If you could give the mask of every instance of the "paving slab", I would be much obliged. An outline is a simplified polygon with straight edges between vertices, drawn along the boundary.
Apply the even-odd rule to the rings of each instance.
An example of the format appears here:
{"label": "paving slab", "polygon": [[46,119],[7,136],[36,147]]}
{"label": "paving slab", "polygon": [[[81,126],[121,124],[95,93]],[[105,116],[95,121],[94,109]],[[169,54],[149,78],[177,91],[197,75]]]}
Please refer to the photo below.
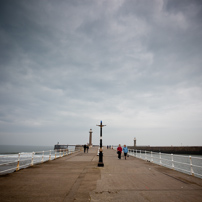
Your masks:
{"label": "paving slab", "polygon": [[97,167],[98,159],[97,152],[97,148],[90,148],[87,154],[82,151],[51,161],[40,164],[9,174],[0,177],[0,201],[13,201],[17,202],[32,201],[36,202],[49,201],[65,202],[78,201],[82,202],[90,201],[94,202],[113,201],[130,201],[140,202],[144,201],[159,202],[171,201],[182,202],[182,201],[197,202],[202,201],[202,180],[193,176],[188,175],[133,157],[119,160],[115,151],[104,147],[103,154],[104,167]]}
{"label": "paving slab", "polygon": [[181,173],[177,171],[160,166],[134,157],[130,157],[125,160],[123,156],[121,160],[118,159],[116,152],[109,149],[104,149],[104,163],[105,167],[101,169],[101,179],[97,181],[97,185],[95,190],[90,193],[91,199],[92,202],[105,201],[137,201],[135,202],[150,201],[157,202],[174,201],[178,202],[181,201],[194,201],[192,202],[202,201],[202,180],[198,178]]}
{"label": "paving slab", "polygon": [[98,179],[100,179],[100,171],[97,167],[97,163],[98,159],[97,155],[97,148],[92,148],[86,153],[80,152],[51,161],[46,162],[42,164],[35,165],[31,167],[9,174],[0,177],[0,201],[13,201],[17,202],[30,201],[55,201],[59,202],[68,201],[90,201],[90,197],[89,193],[96,188],[96,184]]}

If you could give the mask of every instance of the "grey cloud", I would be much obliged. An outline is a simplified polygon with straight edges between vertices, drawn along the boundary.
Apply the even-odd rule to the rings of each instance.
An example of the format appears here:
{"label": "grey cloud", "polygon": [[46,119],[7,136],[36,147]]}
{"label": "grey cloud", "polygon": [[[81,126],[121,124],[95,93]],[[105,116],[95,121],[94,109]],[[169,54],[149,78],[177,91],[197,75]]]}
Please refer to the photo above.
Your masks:
{"label": "grey cloud", "polygon": [[[201,57],[201,23],[199,19],[201,14],[200,1],[177,1],[66,1],[14,1],[14,5],[9,1],[1,1],[0,24],[0,55],[1,59],[0,68],[0,113],[1,142],[8,144],[6,134],[15,139],[15,134],[19,133],[22,140],[27,136],[37,143],[34,137],[38,137],[43,134],[45,139],[51,133],[51,139],[48,144],[58,141],[57,136],[63,141],[78,143],[77,140],[84,141],[83,132],[96,125],[102,118],[110,128],[105,130],[110,133],[106,139],[106,144],[117,144],[121,141],[126,141],[122,136],[121,131],[126,131],[127,144],[131,144],[135,130],[138,138],[144,137],[143,144],[164,144],[163,140],[157,143],[147,136],[148,133],[158,138],[165,128],[165,136],[169,134],[168,128],[172,128],[169,133],[174,136],[174,130],[181,138],[184,131],[183,126],[185,122],[189,130],[194,129],[197,139],[200,129],[195,129],[201,120]],[[75,139],[69,134],[75,134]],[[25,144],[29,144],[26,138]]]}

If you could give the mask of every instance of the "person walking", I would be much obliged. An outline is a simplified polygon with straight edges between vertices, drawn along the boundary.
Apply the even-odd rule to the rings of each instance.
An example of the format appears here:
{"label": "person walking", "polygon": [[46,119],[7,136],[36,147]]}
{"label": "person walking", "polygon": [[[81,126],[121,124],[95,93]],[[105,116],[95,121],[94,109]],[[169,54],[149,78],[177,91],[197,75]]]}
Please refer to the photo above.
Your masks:
{"label": "person walking", "polygon": [[118,149],[117,147],[118,158],[121,159],[122,148],[120,144],[119,145]]}
{"label": "person walking", "polygon": [[84,146],[84,154],[86,151],[86,143]]}
{"label": "person walking", "polygon": [[89,146],[88,145],[86,146],[87,152],[88,153]]}
{"label": "person walking", "polygon": [[128,147],[127,149],[126,145],[124,145],[123,150],[125,158],[126,161],[127,154],[128,152]]}

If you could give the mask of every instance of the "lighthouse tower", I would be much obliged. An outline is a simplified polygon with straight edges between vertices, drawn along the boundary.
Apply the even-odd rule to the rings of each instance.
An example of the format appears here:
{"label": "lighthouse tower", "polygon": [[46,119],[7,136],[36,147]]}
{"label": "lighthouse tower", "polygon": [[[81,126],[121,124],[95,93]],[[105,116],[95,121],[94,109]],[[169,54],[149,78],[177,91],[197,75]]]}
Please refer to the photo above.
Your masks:
{"label": "lighthouse tower", "polygon": [[134,147],[136,147],[136,138],[134,138]]}
{"label": "lighthouse tower", "polygon": [[89,134],[89,146],[92,146],[92,133],[93,133],[92,129],[90,129]]}

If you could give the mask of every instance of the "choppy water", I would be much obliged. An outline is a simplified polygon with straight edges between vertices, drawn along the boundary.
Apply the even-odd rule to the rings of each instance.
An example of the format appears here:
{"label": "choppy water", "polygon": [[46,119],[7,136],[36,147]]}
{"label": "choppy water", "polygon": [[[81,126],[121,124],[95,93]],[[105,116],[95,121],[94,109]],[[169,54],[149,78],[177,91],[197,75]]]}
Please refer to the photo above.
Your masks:
{"label": "choppy water", "polygon": [[[25,168],[30,166],[32,162],[35,164],[43,162],[57,158],[62,155],[63,155],[63,151],[62,153],[55,151],[54,150],[54,146],[27,146],[7,145],[0,145],[0,174],[3,174],[12,172],[16,170],[18,162],[19,159],[20,161],[20,168]],[[69,146],[68,150],[74,151],[75,147],[73,146]],[[5,170],[9,170],[5,172],[3,172]],[[19,155],[20,152],[20,157]]]}
{"label": "choppy water", "polygon": [[54,150],[54,146],[36,146],[20,145],[0,145],[0,154],[14,154],[22,152],[28,152],[39,151]]}

